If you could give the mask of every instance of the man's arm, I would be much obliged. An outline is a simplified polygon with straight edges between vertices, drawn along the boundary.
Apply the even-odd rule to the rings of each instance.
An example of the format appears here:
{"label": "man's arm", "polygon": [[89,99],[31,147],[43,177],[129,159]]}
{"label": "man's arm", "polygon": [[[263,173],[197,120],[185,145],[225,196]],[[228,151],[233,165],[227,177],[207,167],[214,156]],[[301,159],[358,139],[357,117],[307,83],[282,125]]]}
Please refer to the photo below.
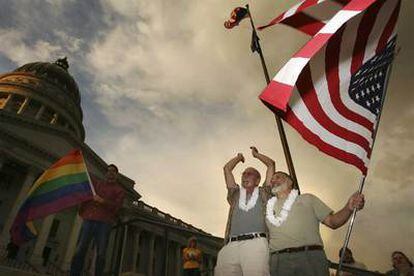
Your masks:
{"label": "man's arm", "polygon": [[266,186],[270,186],[271,184],[271,179],[275,172],[275,164],[274,160],[263,154],[259,153],[256,147],[253,146],[249,148],[251,148],[253,157],[257,158],[259,160],[266,165],[267,169],[266,174],[265,184]]}
{"label": "man's arm", "polygon": [[245,160],[242,154],[238,152],[237,156],[228,161],[225,165],[223,169],[224,169],[224,173],[226,185],[227,189],[237,188],[237,184],[236,184],[234,176],[232,172],[235,166],[240,162],[244,162]]}
{"label": "man's arm", "polygon": [[190,259],[187,253],[187,248],[184,248],[182,252],[183,261],[186,262],[190,260]]}
{"label": "man's arm", "polygon": [[336,229],[344,225],[348,220],[352,214],[355,207],[358,211],[362,209],[364,205],[364,196],[363,194],[355,193],[350,198],[345,206],[339,211],[333,214],[328,215],[322,222],[327,226],[333,229]]}

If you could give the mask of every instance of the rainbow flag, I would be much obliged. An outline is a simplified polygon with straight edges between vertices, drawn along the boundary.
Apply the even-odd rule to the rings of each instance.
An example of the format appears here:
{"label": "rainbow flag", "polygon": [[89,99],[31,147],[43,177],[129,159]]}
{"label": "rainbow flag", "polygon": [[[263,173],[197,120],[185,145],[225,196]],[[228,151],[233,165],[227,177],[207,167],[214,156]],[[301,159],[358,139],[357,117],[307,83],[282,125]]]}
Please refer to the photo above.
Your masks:
{"label": "rainbow flag", "polygon": [[73,150],[55,163],[38,178],[31,188],[26,199],[22,204],[17,214],[13,224],[10,230],[11,239],[17,246],[36,237],[36,231],[33,225],[32,221],[36,219],[42,218],[67,208],[75,206],[84,201],[91,200],[95,192],[90,180],[81,150]]}

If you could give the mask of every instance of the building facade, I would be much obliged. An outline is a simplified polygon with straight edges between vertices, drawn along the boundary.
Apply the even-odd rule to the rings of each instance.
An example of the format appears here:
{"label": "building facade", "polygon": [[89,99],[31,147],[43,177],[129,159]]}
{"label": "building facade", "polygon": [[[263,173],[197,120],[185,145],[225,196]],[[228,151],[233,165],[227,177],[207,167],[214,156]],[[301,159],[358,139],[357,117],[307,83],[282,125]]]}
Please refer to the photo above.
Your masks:
{"label": "building facade", "polygon": [[[3,253],[10,239],[9,230],[15,216],[31,185],[42,172],[62,156],[74,148],[81,148],[90,173],[102,178],[108,164],[85,143],[85,131],[82,121],[82,111],[80,103],[80,93],[76,82],[69,73],[67,59],[60,59],[53,63],[45,62],[37,62],[24,65],[11,72],[0,75],[0,226],[1,236],[0,243]],[[181,252],[190,236],[197,236],[199,245],[204,253],[203,268],[208,275],[212,275],[211,270],[215,262],[217,253],[222,244],[222,240],[146,204],[140,200],[140,194],[134,190],[134,180],[120,174],[119,181],[126,192],[126,197],[117,222],[111,233],[106,266],[107,275],[129,274],[134,275],[181,275]],[[34,222],[38,232],[38,237],[20,248],[17,257],[19,263],[24,263],[18,269],[28,268],[35,273],[64,274],[68,271],[75,248],[82,221],[75,207]],[[93,270],[93,249],[91,247],[86,269]],[[8,266],[7,262],[0,262],[0,266]]]}

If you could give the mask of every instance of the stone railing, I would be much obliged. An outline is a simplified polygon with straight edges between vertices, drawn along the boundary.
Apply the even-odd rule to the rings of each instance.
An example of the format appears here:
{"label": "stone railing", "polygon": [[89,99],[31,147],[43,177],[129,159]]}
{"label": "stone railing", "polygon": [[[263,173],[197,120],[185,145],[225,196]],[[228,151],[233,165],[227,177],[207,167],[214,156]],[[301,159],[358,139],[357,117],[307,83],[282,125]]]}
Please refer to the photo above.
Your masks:
{"label": "stone railing", "polygon": [[174,217],[167,213],[161,211],[155,207],[153,207],[147,204],[142,201],[134,201],[130,207],[135,208],[157,217],[163,220],[164,222],[174,224],[183,228],[184,228],[198,232],[204,235],[211,235],[203,230]]}
{"label": "stone railing", "polygon": [[59,268],[56,264],[50,262],[46,265],[44,273],[48,275],[59,276],[69,276],[69,271],[64,271]]}
{"label": "stone railing", "polygon": [[[344,271],[351,273],[354,275],[363,276],[375,276],[386,275],[384,274],[379,272],[360,269],[359,268],[355,268],[344,265],[343,266],[341,270]],[[338,268],[338,264],[333,262],[329,261],[329,265],[331,273],[331,275],[336,275],[336,271]]]}

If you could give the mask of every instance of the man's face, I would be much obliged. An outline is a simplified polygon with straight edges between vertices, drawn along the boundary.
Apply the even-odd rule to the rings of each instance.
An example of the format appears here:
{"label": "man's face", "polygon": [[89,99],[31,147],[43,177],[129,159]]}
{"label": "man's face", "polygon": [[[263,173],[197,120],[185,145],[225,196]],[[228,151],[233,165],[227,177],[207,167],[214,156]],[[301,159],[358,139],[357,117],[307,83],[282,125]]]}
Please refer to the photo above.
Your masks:
{"label": "man's face", "polygon": [[399,253],[396,253],[392,255],[392,262],[394,267],[397,268],[401,266],[403,266],[409,263],[407,262],[406,258],[403,255]]}
{"label": "man's face", "polygon": [[290,178],[290,177],[285,174],[280,172],[276,172],[272,177],[271,180],[271,184],[273,188],[277,190],[276,192],[283,191],[287,190],[292,188],[292,182]]}
{"label": "man's face", "polygon": [[259,182],[259,175],[257,171],[253,168],[246,168],[242,174],[242,187],[246,189],[251,188],[258,186]]}
{"label": "man's face", "polygon": [[106,180],[109,182],[114,182],[118,179],[117,178],[118,173],[115,167],[109,166],[111,167],[108,167],[106,175]]}

